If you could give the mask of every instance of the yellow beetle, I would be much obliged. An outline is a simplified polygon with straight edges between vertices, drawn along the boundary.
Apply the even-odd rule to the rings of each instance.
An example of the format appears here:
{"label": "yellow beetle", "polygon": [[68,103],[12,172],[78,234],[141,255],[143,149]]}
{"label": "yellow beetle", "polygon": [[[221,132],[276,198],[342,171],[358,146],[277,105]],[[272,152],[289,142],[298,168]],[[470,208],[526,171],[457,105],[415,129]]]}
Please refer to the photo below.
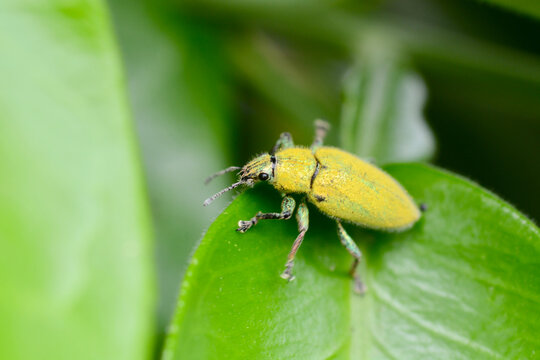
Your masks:
{"label": "yellow beetle", "polygon": [[[321,120],[315,120],[315,139],[310,148],[294,146],[291,135],[283,132],[270,153],[258,156],[243,167],[230,167],[211,176],[206,182],[219,175],[239,169],[239,181],[204,201],[205,206],[224,193],[242,185],[250,186],[259,181],[267,181],[283,194],[283,199],[280,213],[258,213],[248,221],[239,221],[237,231],[244,233],[261,219],[290,219],[296,204],[290,193],[306,193],[306,198],[325,214],[336,220],[338,235],[342,243],[355,259],[350,271],[355,280],[355,290],[362,293],[366,289],[355,272],[362,255],[358,247],[342,226],[341,220],[367,228],[390,231],[400,231],[411,227],[420,217],[420,211],[406,191],[397,181],[380,169],[351,154],[337,148],[322,146],[324,137],[329,129],[329,124]],[[296,215],[298,223],[299,233],[288,256],[286,268],[281,277],[290,281],[294,279],[292,272],[295,254],[300,246],[309,225],[308,208],[303,201],[299,206]]]}

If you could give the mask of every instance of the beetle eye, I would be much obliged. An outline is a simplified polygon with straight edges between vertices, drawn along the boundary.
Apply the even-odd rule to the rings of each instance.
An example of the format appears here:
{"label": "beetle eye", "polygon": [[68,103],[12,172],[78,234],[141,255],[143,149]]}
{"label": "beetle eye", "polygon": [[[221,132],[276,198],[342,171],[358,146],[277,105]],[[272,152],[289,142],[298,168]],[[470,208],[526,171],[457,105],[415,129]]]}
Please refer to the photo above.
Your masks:
{"label": "beetle eye", "polygon": [[261,172],[263,173],[260,173],[258,177],[259,177],[259,179],[263,181],[268,180],[269,176],[267,173]]}

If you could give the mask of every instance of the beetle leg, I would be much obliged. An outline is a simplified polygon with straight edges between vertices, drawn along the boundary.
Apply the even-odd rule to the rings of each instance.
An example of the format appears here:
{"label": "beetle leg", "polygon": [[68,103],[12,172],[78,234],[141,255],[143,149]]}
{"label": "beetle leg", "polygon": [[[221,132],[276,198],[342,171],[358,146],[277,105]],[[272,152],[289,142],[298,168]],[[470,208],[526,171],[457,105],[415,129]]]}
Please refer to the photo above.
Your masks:
{"label": "beetle leg", "polygon": [[244,233],[245,232],[254,225],[256,225],[259,220],[264,219],[282,219],[289,220],[294,210],[296,204],[295,199],[289,196],[285,196],[282,201],[281,206],[281,213],[265,213],[259,212],[251,219],[247,221],[239,220],[237,231]]}
{"label": "beetle leg", "polygon": [[276,152],[280,150],[294,147],[294,143],[291,134],[287,132],[283,132],[272,149],[270,153],[272,155],[276,153]]}
{"label": "beetle leg", "polygon": [[311,146],[311,150],[314,151],[319,147],[323,145],[323,142],[326,135],[330,128],[330,127],[329,123],[323,120],[319,119],[318,119],[314,121],[315,129],[315,135],[314,140]]}
{"label": "beetle leg", "polygon": [[303,201],[299,206],[297,212],[296,217],[298,225],[299,234],[294,242],[289,254],[285,269],[281,276],[284,279],[290,281],[294,280],[294,276],[292,274],[292,269],[294,265],[294,259],[297,252],[301,244],[308,229],[309,225],[309,212],[306,204]]}
{"label": "beetle leg", "polygon": [[343,244],[349,253],[354,257],[354,261],[349,273],[354,279],[355,283],[355,292],[362,294],[365,292],[366,288],[359,276],[356,272],[356,269],[361,259],[362,255],[360,250],[354,241],[347,233],[340,222],[337,221],[338,230],[338,234],[342,244]]}

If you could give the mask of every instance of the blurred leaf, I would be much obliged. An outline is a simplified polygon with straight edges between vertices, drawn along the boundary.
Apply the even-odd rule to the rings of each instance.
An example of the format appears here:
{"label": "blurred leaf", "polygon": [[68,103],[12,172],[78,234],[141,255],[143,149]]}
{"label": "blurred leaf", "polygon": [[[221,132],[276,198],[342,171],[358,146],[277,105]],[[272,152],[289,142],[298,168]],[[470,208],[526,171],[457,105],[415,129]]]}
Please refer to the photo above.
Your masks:
{"label": "blurred leaf", "polygon": [[238,73],[248,82],[251,87],[265,98],[274,106],[286,113],[291,119],[310,128],[315,118],[331,118],[336,116],[336,104],[339,99],[333,98],[327,81],[322,81],[318,79],[323,71],[322,66],[315,71],[308,72],[308,63],[313,64],[317,59],[310,58],[295,62],[293,58],[292,50],[285,47],[283,43],[279,43],[270,37],[259,32],[248,36],[238,36],[234,41],[230,41],[229,55]]}
{"label": "blurred leaf", "polygon": [[[537,183],[540,176],[538,157],[526,155],[538,153],[538,140],[540,136],[540,101],[540,88],[519,87],[515,84],[493,80],[479,80],[470,75],[462,74],[462,76],[450,76],[444,78],[427,75],[430,98],[426,112],[433,130],[437,135],[437,164],[474,179],[485,187],[494,191],[504,199],[511,200],[512,204],[533,219],[540,219],[540,188]],[[533,104],[535,98],[537,104]]]}
{"label": "blurred leaf", "polygon": [[540,3],[535,0],[479,0],[477,1],[491,3],[495,5],[512,10],[517,12],[535,17],[540,19]]}
{"label": "blurred leaf", "polygon": [[353,298],[353,324],[357,324],[354,341],[356,353],[353,358],[374,359],[409,359],[432,358],[471,359],[499,358],[504,359],[533,358],[540,345],[537,335],[540,331],[540,233],[536,226],[513,208],[488,192],[465,180],[423,165],[393,165],[385,168],[406,188],[417,201],[427,204],[428,209],[420,221],[412,230],[398,234],[390,234],[356,231],[356,238],[365,244],[368,292],[364,299]]}
{"label": "blurred leaf", "polygon": [[29,1],[3,1],[0,7],[0,167],[0,280],[2,287],[0,311],[0,359],[145,359],[151,351],[153,294],[149,219],[132,128],[126,104],[122,73],[108,18],[102,2],[75,1]]}
{"label": "blurred leaf", "polygon": [[[160,332],[164,332],[173,312],[179,284],[194,245],[212,218],[217,215],[219,208],[203,209],[202,202],[211,192],[204,184],[204,178],[229,164],[234,127],[229,123],[228,87],[225,64],[217,33],[203,23],[197,23],[180,14],[171,14],[169,9],[160,7],[157,2],[143,1],[110,1],[126,64],[131,101],[142,146],[142,151],[156,229],[156,258],[158,266],[159,294],[158,324]],[[224,177],[215,180],[217,187],[224,186],[228,180]]]}
{"label": "blurred leaf", "polygon": [[341,9],[336,4],[298,1],[282,3],[277,3],[253,0],[242,1],[204,0],[182,0],[182,7],[211,18],[219,18],[221,22],[254,24],[302,40],[319,43],[330,47],[329,52],[337,49],[354,53],[358,47],[375,33],[391,39],[402,47],[416,60],[420,59],[438,66],[439,71],[450,72],[465,69],[489,77],[493,76],[517,79],[524,82],[536,84],[540,84],[540,60],[535,56],[524,51],[473,38],[454,30],[411,20],[391,13],[379,12],[352,12]]}
{"label": "blurred leaf", "polygon": [[339,245],[335,225],[331,220],[318,214],[312,214],[309,229],[295,261],[296,280],[288,283],[279,276],[282,271],[292,244],[298,233],[296,221],[262,221],[244,235],[235,231],[238,220],[251,218],[257,211],[277,211],[280,205],[280,196],[274,191],[264,191],[264,185],[242,193],[213,223],[204,237],[192,259],[183,283],[177,312],[166,346],[164,359],[183,359],[187,353],[190,359],[258,359],[265,358],[288,359],[308,359],[347,358],[349,350],[349,301],[350,281],[345,272],[351,262],[347,252]]}
{"label": "blurred leaf", "polygon": [[[168,339],[164,359],[182,359],[187,353],[193,359],[295,358],[299,359],[354,358],[531,358],[539,344],[535,334],[540,331],[539,283],[540,239],[538,228],[511,207],[479,187],[457,177],[423,165],[403,164],[384,168],[406,187],[417,201],[428,205],[424,218],[409,231],[397,234],[363,230],[348,225],[358,243],[363,245],[367,266],[363,269],[369,290],[363,298],[352,294],[346,270],[352,261],[338,241],[333,222],[311,207],[311,226],[300,249],[295,270],[297,279],[289,284],[278,278],[290,246],[297,233],[295,221],[263,221],[244,235],[234,231],[238,219],[247,219],[259,210],[274,211],[279,207],[279,195],[268,195],[261,186],[243,193],[217,218],[204,237],[192,260],[183,285],[177,314]],[[353,304],[352,318],[350,311],[350,300]]]}
{"label": "blurred leaf", "polygon": [[426,89],[421,77],[401,62],[386,55],[374,56],[374,49],[359,60],[360,64],[350,70],[345,79],[345,94],[342,112],[341,129],[341,143],[346,150],[367,158],[373,158],[379,163],[400,162],[426,160],[432,157],[435,148],[433,136],[422,115],[426,94]]}

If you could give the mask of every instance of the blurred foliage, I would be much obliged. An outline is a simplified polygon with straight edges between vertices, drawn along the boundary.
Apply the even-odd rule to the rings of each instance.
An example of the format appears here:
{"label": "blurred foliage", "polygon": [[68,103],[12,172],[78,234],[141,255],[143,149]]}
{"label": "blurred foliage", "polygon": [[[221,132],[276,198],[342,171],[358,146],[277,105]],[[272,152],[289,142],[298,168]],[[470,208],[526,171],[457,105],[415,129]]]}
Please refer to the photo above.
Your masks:
{"label": "blurred foliage", "polygon": [[[203,209],[201,205],[207,194],[203,181],[207,175],[214,172],[230,159],[233,128],[229,116],[227,71],[224,66],[222,46],[217,42],[214,30],[184,17],[177,19],[164,9],[151,2],[137,1],[111,1],[112,8],[127,71],[130,100],[140,140],[156,233],[156,260],[159,286],[158,331],[163,332],[172,315],[181,277],[186,266],[188,256],[211,218],[218,213],[219,208]],[[224,179],[217,179],[216,183],[224,185]]]}
{"label": "blurred foliage", "polygon": [[523,14],[533,16],[540,19],[540,5],[537,1],[531,0],[482,0],[484,1],[499,5]]}
{"label": "blurred foliage", "polygon": [[0,359],[146,359],[150,355],[153,336],[152,309],[156,293],[152,276],[150,220],[132,126],[129,116],[120,62],[103,3],[52,1],[5,1],[0,4],[0,158],[0,282],[1,286],[0,315]]}
{"label": "blurred foliage", "polygon": [[426,125],[422,114],[426,96],[425,86],[421,78],[402,61],[393,58],[391,54],[380,53],[379,49],[368,48],[361,64],[351,69],[345,76],[344,97],[340,127],[341,144],[344,149],[356,154],[369,158],[379,163],[402,162],[430,159],[433,155],[435,148],[433,135]]}

